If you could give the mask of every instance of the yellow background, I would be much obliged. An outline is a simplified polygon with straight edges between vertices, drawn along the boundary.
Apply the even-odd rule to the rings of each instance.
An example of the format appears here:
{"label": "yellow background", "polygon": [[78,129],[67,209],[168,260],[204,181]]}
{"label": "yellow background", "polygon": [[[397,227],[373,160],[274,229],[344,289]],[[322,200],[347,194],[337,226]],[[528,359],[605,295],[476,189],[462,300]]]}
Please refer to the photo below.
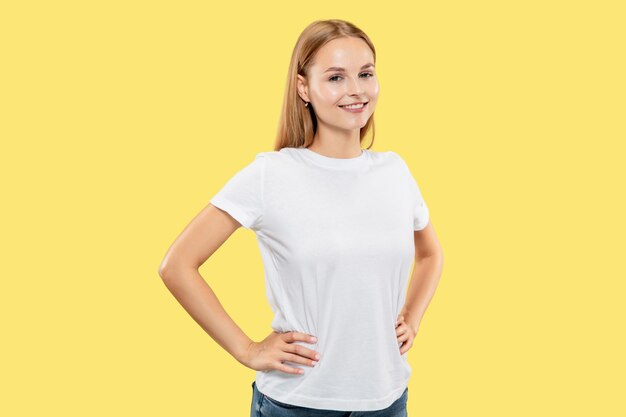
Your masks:
{"label": "yellow background", "polygon": [[[395,150],[405,158],[421,187],[445,253],[444,274],[409,355],[413,372],[409,386],[409,416],[625,416],[624,261],[625,62],[625,10],[620,1],[480,1],[418,2],[324,1],[308,2],[149,2],[13,1],[0,5],[0,115],[2,194],[2,368],[0,414],[6,416],[249,416],[254,371],[241,365],[202,331],[164,286],[156,270],[171,242],[235,172],[253,160],[255,153],[272,150],[290,55],[299,33],[315,19],[343,18],[362,28],[375,42],[381,94],[376,111],[375,151]],[[253,340],[269,335],[272,314],[266,299],[261,259],[253,232],[240,228],[200,270],[231,316]]]}

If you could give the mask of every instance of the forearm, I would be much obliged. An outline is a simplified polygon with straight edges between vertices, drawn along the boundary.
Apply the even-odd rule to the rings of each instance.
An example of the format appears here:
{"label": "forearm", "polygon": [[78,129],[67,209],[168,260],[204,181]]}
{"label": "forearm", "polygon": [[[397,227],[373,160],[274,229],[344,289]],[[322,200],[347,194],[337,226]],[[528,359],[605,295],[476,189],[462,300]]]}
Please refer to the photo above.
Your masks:
{"label": "forearm", "polygon": [[407,293],[405,303],[400,314],[404,316],[405,320],[415,333],[417,333],[419,326],[425,312],[433,297],[441,275],[443,263],[443,256],[440,254],[430,256],[421,258],[416,258]]}
{"label": "forearm", "polygon": [[215,294],[203,278],[197,269],[191,267],[186,269],[179,269],[163,274],[163,281],[169,290],[183,307],[200,326],[223,348],[242,364],[248,348],[252,341],[238,326],[225,311]]}

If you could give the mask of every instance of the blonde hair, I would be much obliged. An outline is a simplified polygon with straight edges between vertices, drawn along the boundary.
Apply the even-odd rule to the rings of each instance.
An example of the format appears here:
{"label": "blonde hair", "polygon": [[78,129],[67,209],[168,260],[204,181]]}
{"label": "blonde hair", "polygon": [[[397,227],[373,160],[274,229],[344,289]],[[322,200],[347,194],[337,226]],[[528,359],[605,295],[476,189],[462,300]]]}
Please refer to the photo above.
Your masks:
{"label": "blonde hair", "polygon": [[[312,144],[316,130],[317,120],[311,105],[307,106],[297,92],[298,74],[306,77],[310,66],[315,55],[319,49],[331,40],[343,37],[355,37],[364,40],[370,48],[373,54],[375,65],[376,59],[376,53],[374,45],[364,32],[351,23],[338,19],[316,20],[305,28],[299,37],[293,50],[287,78],[284,100],[274,150],[278,151],[285,147],[306,147]],[[374,124],[374,114],[372,114],[368,121],[360,130],[360,139],[361,145],[367,133],[372,129],[372,140],[367,150],[373,145],[375,133]]]}

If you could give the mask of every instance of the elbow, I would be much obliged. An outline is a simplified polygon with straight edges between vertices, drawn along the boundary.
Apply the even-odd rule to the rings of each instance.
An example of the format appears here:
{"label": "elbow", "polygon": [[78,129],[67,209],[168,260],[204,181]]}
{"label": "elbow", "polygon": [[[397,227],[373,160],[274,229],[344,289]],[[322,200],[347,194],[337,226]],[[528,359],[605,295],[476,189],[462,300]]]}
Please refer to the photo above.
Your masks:
{"label": "elbow", "polygon": [[436,258],[438,263],[442,266],[444,261],[444,254],[442,248],[439,246],[437,250],[434,252],[433,257]]}
{"label": "elbow", "polygon": [[171,259],[162,261],[158,269],[158,275],[164,280],[171,280],[178,276],[191,270],[198,270],[200,266],[190,264],[182,261],[178,260],[174,263]]}
{"label": "elbow", "polygon": [[440,272],[440,276],[443,269],[444,263],[444,256],[443,252],[440,247],[437,253],[437,256],[436,256],[438,268]]}
{"label": "elbow", "polygon": [[161,263],[158,268],[158,274],[162,279],[166,279],[167,276],[169,276],[169,272],[170,268],[169,267],[165,262],[161,262]]}
{"label": "elbow", "polygon": [[178,267],[179,261],[180,260],[170,249],[161,262],[158,268],[158,275],[164,280],[170,277],[173,273]]}
{"label": "elbow", "polygon": [[180,269],[179,266],[176,265],[171,262],[171,260],[163,260],[159,266],[158,271],[158,275],[164,280],[166,280],[170,278],[174,275],[176,275],[176,271]]}
{"label": "elbow", "polygon": [[430,252],[424,252],[416,251],[415,260],[419,262],[423,260],[428,260],[439,263],[441,265],[443,265],[444,256],[443,252],[440,247],[439,248]]}

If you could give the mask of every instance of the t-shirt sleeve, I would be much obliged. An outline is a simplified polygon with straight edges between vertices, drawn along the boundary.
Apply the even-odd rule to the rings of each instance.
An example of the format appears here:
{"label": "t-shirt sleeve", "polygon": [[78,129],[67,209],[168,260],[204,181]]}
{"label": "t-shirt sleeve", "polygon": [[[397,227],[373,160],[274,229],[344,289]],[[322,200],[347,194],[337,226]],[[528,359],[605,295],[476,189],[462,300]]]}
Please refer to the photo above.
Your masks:
{"label": "t-shirt sleeve", "polygon": [[263,218],[263,189],[266,159],[263,153],[259,153],[252,162],[237,172],[223,186],[210,200],[211,204],[227,212],[245,228],[248,229],[257,230]]}
{"label": "t-shirt sleeve", "polygon": [[411,197],[413,212],[413,216],[414,230],[418,231],[424,229],[427,225],[429,221],[429,209],[423,197],[419,186],[405,161],[397,154],[396,154],[400,161],[402,166],[408,191]]}

